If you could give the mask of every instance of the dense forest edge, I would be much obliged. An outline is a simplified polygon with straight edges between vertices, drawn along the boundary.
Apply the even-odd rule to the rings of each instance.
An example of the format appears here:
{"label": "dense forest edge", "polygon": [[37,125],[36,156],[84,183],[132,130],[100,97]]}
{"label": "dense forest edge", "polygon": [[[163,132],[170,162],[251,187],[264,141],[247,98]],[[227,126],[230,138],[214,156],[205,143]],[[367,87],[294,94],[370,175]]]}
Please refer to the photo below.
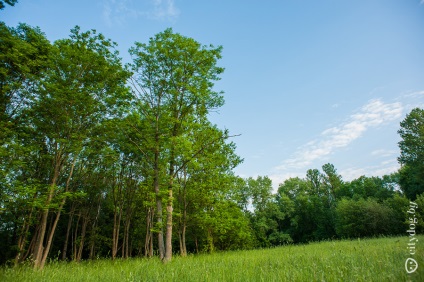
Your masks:
{"label": "dense forest edge", "polygon": [[[76,262],[101,258],[157,257],[164,262],[170,262],[174,253],[183,256],[208,252],[262,248],[316,241],[364,237],[408,235],[407,229],[421,235],[424,230],[424,109],[412,109],[399,125],[400,171],[380,177],[362,176],[351,181],[344,181],[333,164],[324,164],[321,169],[308,169],[303,178],[289,178],[273,190],[272,181],[266,176],[245,179],[235,175],[234,169],[244,160],[235,153],[237,135],[210,122],[209,115],[224,104],[224,93],[215,90],[214,84],[225,70],[218,65],[223,47],[203,44],[168,29],[155,35],[146,43],[136,42],[129,52],[133,62],[124,65],[117,49],[117,44],[95,30],[83,31],[76,25],[67,38],[50,42],[41,30],[24,24],[12,28],[0,21],[0,264],[18,265],[29,261],[35,269],[43,269],[49,258]],[[0,0],[0,10],[5,7]]]}

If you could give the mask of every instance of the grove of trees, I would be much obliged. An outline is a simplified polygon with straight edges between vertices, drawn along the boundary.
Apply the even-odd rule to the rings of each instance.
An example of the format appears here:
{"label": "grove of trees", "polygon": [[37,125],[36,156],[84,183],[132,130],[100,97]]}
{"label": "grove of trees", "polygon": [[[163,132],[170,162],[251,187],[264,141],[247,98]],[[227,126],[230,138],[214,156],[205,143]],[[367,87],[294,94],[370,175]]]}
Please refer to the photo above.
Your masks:
{"label": "grove of trees", "polygon": [[223,47],[207,46],[168,29],[157,34],[146,43],[136,42],[129,52],[133,62],[124,66],[117,50],[117,44],[94,30],[82,32],[78,26],[72,29],[69,38],[50,42],[40,29],[21,24],[15,28],[0,24],[0,264],[30,261],[36,269],[42,269],[49,258],[78,261],[85,259],[143,256],[148,257],[157,256],[165,262],[170,261],[173,254],[182,255],[219,250],[244,249],[339,238],[405,234],[408,222],[406,212],[410,201],[415,201],[419,206],[417,233],[424,229],[424,110],[415,108],[400,125],[400,171],[381,177],[360,177],[352,181],[344,181],[332,164],[322,165],[322,171],[310,168],[304,178],[289,178],[274,192],[271,180],[267,176],[244,179],[235,175],[233,169],[243,161],[235,152],[234,135],[219,128],[208,119],[210,112],[224,105],[223,93],[215,91],[214,84],[225,70],[218,65]]}

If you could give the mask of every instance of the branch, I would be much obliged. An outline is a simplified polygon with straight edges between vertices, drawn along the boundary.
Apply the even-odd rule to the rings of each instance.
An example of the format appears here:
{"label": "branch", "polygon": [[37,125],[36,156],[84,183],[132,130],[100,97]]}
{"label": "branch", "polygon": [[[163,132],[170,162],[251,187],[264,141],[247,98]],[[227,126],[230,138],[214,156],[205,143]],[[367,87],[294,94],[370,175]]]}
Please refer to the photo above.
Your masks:
{"label": "branch", "polygon": [[229,138],[241,136],[241,134],[235,134],[237,135],[233,135],[229,136],[229,135],[221,137],[216,138],[211,141],[203,146],[189,158],[183,162],[183,164],[174,172],[173,177],[175,177],[180,171],[186,167],[188,163],[192,160],[198,155],[204,151],[208,146],[213,144],[217,141],[222,140],[220,139],[224,140]]}

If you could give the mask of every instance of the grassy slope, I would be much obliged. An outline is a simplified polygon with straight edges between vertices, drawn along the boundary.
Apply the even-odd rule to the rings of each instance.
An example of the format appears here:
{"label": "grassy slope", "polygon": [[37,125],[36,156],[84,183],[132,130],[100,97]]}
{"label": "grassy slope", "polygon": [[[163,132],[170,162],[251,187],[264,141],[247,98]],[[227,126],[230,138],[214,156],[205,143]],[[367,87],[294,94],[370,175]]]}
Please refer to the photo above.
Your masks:
{"label": "grassy slope", "polygon": [[157,259],[135,259],[111,261],[107,260],[89,261],[78,264],[72,263],[55,262],[51,263],[41,272],[33,272],[30,267],[10,268],[0,268],[0,281],[152,281],[323,281],[424,281],[424,236],[420,235],[416,253],[413,257],[419,262],[418,270],[412,274],[407,274],[404,267],[405,260],[409,257],[407,248],[408,238],[404,237],[315,243],[307,245],[289,246],[271,249],[218,253],[211,255],[203,255],[189,256],[185,258],[176,257],[169,264],[164,265]]}

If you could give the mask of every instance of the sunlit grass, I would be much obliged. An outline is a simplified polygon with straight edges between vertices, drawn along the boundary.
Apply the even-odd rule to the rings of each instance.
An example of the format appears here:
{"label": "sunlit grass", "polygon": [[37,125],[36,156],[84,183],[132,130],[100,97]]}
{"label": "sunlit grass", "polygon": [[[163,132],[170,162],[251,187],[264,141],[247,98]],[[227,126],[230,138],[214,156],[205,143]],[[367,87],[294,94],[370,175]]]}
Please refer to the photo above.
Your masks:
{"label": "sunlit grass", "polygon": [[28,266],[23,266],[16,268],[0,268],[0,281],[424,281],[424,242],[424,236],[418,236],[417,253],[413,256],[418,262],[419,266],[417,271],[412,274],[407,274],[404,267],[405,261],[409,256],[407,248],[408,238],[404,237],[324,242],[259,250],[226,252],[213,254],[193,255],[184,258],[176,256],[170,263],[163,265],[158,258],[149,259],[107,260],[86,261],[81,263],[75,263],[53,262],[48,264],[43,271],[34,271]]}

